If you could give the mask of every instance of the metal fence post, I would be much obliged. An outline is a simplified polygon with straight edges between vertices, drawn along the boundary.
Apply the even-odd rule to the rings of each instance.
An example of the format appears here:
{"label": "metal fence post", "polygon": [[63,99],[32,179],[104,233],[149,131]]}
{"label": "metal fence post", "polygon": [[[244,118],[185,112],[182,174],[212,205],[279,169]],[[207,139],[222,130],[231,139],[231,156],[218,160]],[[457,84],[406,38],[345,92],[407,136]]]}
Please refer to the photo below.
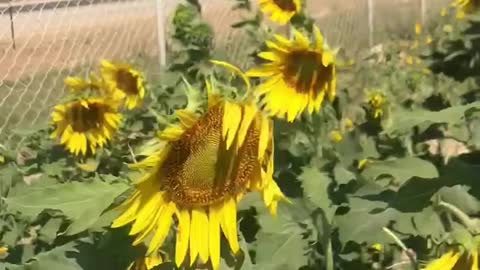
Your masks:
{"label": "metal fence post", "polygon": [[157,27],[157,36],[158,40],[159,58],[159,63],[162,68],[166,65],[166,46],[165,27],[164,22],[165,24],[164,13],[164,0],[156,0],[156,5]]}
{"label": "metal fence post", "polygon": [[374,43],[374,0],[368,0],[368,20],[369,38],[369,46],[372,47],[373,47]]}
{"label": "metal fence post", "polygon": [[13,17],[13,9],[12,5],[11,0],[9,0],[8,3],[8,7],[10,22],[11,36],[12,42],[12,46],[14,50],[16,50],[15,33]]}

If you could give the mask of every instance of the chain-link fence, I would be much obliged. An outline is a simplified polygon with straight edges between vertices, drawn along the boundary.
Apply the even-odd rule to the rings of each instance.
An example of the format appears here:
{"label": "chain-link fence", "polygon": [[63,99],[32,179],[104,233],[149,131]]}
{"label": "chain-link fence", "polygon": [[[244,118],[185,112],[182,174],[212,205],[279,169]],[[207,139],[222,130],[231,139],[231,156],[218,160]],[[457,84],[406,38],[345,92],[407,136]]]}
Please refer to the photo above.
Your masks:
{"label": "chain-link fence", "polygon": [[[64,95],[66,90],[63,84],[63,77],[73,74],[85,74],[97,66],[100,59],[111,59],[138,63],[148,73],[153,74],[158,73],[160,64],[166,59],[164,55],[169,22],[174,8],[181,1],[173,0],[12,0],[0,2],[0,144],[20,140],[11,131],[16,128],[26,129],[45,122],[53,105]],[[352,52],[381,41],[390,32],[412,32],[415,21],[427,21],[430,17],[438,14],[441,5],[449,0],[309,0],[307,4],[310,14],[314,17],[332,45],[344,47]],[[212,26],[216,35],[216,46],[225,48],[233,59],[241,59],[245,41],[240,32],[231,30],[230,25],[242,18],[242,12],[230,10],[235,0],[202,0],[202,15]]]}

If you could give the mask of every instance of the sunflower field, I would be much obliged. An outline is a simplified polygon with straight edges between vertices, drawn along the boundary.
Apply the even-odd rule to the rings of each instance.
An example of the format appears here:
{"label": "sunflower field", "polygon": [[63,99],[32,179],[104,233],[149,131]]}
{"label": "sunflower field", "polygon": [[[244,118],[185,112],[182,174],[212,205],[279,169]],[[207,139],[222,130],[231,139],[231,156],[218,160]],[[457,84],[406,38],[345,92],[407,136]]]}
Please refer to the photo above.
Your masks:
{"label": "sunflower field", "polygon": [[426,27],[420,24],[412,25],[416,34],[408,39],[399,37],[365,50],[354,57],[347,56],[340,44],[329,44],[322,31],[306,11],[302,0],[259,0],[259,10],[253,9],[250,0],[236,0],[235,9],[243,10],[250,15],[232,26],[249,38],[248,59],[229,60],[213,49],[213,29],[201,19],[199,2],[192,0],[177,7],[172,21],[173,46],[169,63],[158,80],[150,79],[137,65],[104,59],[88,77],[69,76],[63,80],[71,92],[51,110],[50,124],[33,129],[15,131],[25,139],[21,146],[0,145],[0,270],[148,270],[152,269],[271,270],[385,270],[390,269],[479,270],[480,230],[480,13],[478,0],[456,0],[444,8],[435,21]]}

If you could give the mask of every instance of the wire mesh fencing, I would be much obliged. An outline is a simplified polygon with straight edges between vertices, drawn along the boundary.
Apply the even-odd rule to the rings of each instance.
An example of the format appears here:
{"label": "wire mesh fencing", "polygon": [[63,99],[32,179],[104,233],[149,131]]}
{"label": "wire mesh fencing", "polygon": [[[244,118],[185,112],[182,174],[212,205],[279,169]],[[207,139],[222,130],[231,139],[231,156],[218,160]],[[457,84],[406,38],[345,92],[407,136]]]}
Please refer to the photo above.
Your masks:
{"label": "wire mesh fencing", "polygon": [[[65,76],[75,74],[84,75],[97,66],[100,59],[108,59],[138,63],[149,74],[158,73],[160,66],[165,60],[165,48],[169,43],[167,39],[170,21],[176,5],[182,1],[176,0],[0,0],[0,145],[22,140],[11,131],[17,128],[25,129],[47,122],[51,107],[67,92],[62,82]],[[353,52],[380,42],[391,32],[413,32],[413,26],[416,21],[427,21],[431,17],[438,15],[440,8],[447,0],[307,0],[308,13],[315,18],[331,45],[342,47]],[[241,31],[233,30],[230,26],[242,18],[242,12],[231,10],[235,0],[201,0],[203,18],[210,23],[215,33],[215,45],[229,52],[229,56],[234,62],[245,57],[243,49],[248,41],[243,38]]]}

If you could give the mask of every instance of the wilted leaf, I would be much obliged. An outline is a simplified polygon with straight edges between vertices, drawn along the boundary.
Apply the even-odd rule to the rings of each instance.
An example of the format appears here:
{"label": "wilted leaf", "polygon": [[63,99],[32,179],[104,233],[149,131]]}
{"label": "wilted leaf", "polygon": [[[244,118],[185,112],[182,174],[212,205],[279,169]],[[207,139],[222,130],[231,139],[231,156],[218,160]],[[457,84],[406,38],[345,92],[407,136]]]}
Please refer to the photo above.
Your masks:
{"label": "wilted leaf", "polygon": [[384,176],[392,176],[396,183],[401,184],[413,177],[428,179],[434,178],[438,177],[438,172],[435,166],[431,163],[422,159],[411,157],[407,157],[407,158],[383,161],[377,161],[370,163],[362,173],[363,176],[374,181]]}
{"label": "wilted leaf", "polygon": [[99,181],[95,181],[90,183],[84,183],[74,182],[62,184],[59,183],[46,186],[38,186],[34,185],[5,199],[9,209],[12,211],[19,211],[25,216],[33,219],[44,210],[49,209],[60,210],[72,223],[67,230],[66,234],[74,234],[83,231],[93,224],[104,210],[112,203],[115,198],[126,190],[128,186],[124,184],[109,184]]}

